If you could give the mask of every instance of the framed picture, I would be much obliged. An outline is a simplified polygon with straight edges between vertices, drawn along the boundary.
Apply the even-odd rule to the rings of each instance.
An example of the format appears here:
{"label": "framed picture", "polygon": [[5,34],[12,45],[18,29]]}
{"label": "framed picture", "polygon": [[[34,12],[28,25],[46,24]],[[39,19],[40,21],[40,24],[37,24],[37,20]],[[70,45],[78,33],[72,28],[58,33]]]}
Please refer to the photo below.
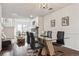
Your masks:
{"label": "framed picture", "polygon": [[69,26],[69,16],[65,16],[67,17],[62,17],[62,26]]}
{"label": "framed picture", "polygon": [[35,25],[35,21],[34,22],[33,20],[32,25]]}
{"label": "framed picture", "polygon": [[53,20],[51,20],[51,27],[55,27],[55,19]]}

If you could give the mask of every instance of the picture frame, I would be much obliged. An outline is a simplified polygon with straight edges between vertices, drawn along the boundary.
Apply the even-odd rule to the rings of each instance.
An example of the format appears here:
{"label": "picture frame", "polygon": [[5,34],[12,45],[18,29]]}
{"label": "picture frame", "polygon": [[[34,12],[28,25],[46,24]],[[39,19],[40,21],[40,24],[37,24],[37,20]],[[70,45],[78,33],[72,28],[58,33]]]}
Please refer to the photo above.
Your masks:
{"label": "picture frame", "polygon": [[53,20],[51,20],[51,27],[55,27],[55,19]]}
{"label": "picture frame", "polygon": [[69,26],[69,16],[65,16],[67,17],[62,17],[62,26]]}
{"label": "picture frame", "polygon": [[34,22],[33,20],[32,25],[35,25],[35,21]]}

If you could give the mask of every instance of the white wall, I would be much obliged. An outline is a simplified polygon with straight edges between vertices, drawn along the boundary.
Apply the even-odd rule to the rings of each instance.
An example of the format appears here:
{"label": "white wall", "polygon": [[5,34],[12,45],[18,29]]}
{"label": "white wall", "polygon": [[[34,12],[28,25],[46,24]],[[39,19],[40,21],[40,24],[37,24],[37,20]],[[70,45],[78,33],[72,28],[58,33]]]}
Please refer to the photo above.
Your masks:
{"label": "white wall", "polygon": [[[56,35],[57,31],[64,31],[65,33],[65,38],[69,38],[67,39],[65,39],[65,45],[66,47],[74,49],[79,51],[79,4],[74,4],[70,5],[55,12],[45,16],[44,19],[44,30],[51,30],[53,32],[52,35],[53,33],[52,37],[55,38],[56,38]],[[70,22],[69,26],[62,26],[62,25],[61,21],[62,23],[61,18],[65,16],[69,16],[69,22],[70,20],[69,24]],[[55,19],[56,20],[56,24],[55,27],[51,27],[50,24],[50,20],[52,20]]]}
{"label": "white wall", "polygon": [[0,19],[2,16],[2,9],[0,4]]}
{"label": "white wall", "polygon": [[[38,26],[38,17],[35,18],[31,20],[30,19],[31,25],[31,27],[35,27]],[[33,21],[35,21],[35,24],[33,26]]]}
{"label": "white wall", "polygon": [[[2,48],[2,44],[1,35],[1,28],[0,31],[0,52]],[[1,22],[0,24],[0,29],[1,27]]]}
{"label": "white wall", "polygon": [[6,36],[7,39],[14,39],[14,27],[4,27],[3,31]]}
{"label": "white wall", "polygon": [[[1,34],[1,27],[2,29],[1,25],[1,21],[0,24],[0,51],[2,47],[2,45]],[[1,4],[0,7],[0,21],[2,16],[1,13],[2,15],[1,8]]]}
{"label": "white wall", "polygon": [[44,22],[43,17],[39,16],[41,17],[38,17],[38,21],[39,31],[39,38],[40,36],[44,30]]}

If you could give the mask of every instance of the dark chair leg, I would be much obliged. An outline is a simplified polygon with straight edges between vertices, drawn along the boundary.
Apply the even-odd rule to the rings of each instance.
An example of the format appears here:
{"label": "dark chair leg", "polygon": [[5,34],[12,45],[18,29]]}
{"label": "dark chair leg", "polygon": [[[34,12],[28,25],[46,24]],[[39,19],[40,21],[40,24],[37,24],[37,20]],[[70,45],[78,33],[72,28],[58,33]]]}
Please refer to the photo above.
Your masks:
{"label": "dark chair leg", "polygon": [[43,56],[41,54],[42,50],[41,48],[38,54],[38,56]]}

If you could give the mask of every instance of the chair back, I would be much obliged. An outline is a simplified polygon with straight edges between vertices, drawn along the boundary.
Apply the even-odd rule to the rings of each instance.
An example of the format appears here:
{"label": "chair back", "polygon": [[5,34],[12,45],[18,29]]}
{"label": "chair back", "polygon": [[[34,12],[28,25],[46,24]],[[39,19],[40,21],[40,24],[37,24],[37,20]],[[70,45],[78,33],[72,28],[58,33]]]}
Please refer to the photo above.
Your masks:
{"label": "chair back", "polygon": [[64,44],[64,31],[58,31],[57,36],[57,43],[60,44]]}
{"label": "chair back", "polygon": [[28,32],[26,32],[27,36],[27,43],[30,44],[30,33]]}
{"label": "chair back", "polygon": [[31,31],[30,35],[30,39],[31,37],[30,42],[31,42],[30,45],[31,49],[34,49],[35,47],[35,38],[33,33]]}

